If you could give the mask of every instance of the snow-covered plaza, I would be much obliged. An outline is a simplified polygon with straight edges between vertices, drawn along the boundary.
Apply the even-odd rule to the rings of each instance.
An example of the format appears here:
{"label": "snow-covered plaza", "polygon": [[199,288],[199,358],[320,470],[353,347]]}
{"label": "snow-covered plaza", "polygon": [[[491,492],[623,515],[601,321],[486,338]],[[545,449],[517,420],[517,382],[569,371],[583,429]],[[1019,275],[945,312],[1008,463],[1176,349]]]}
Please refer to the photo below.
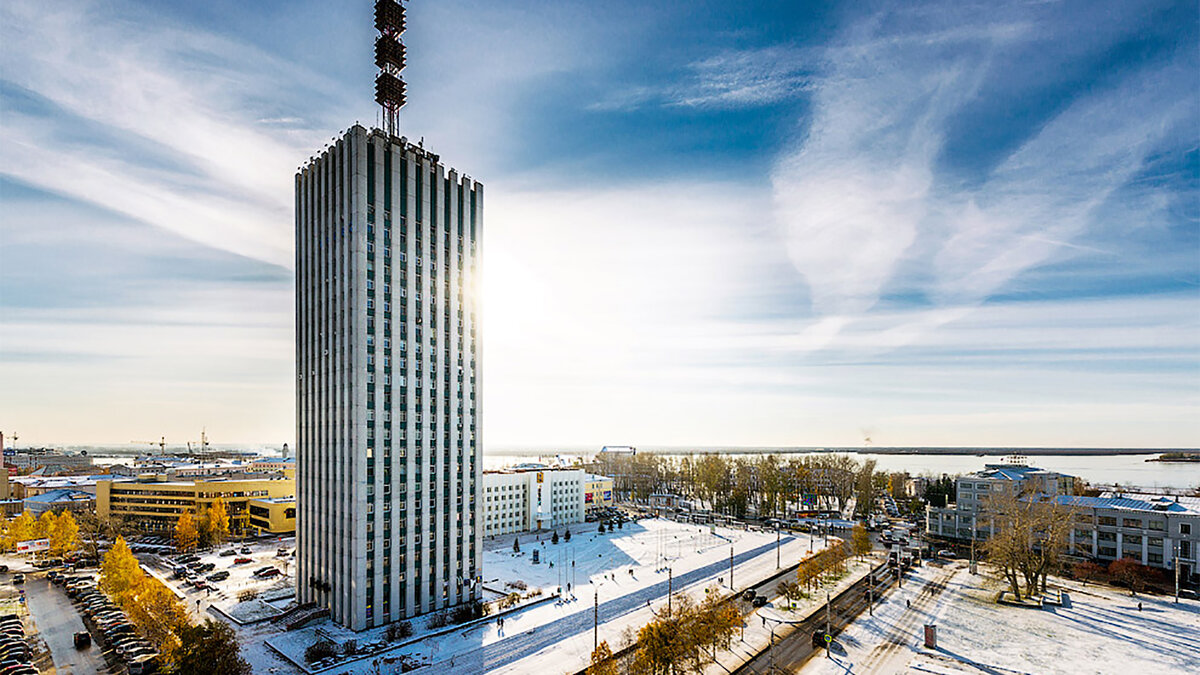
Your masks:
{"label": "snow-covered plaza", "polygon": [[[872,617],[862,616],[838,637],[830,659],[814,657],[801,672],[807,675],[850,675],[912,673],[951,675],[966,673],[1061,675],[1101,674],[1146,675],[1190,674],[1200,672],[1200,608],[1194,600],[1175,603],[1172,597],[1138,595],[1134,597],[1118,589],[1052,578],[1052,585],[1061,585],[1065,597],[1062,606],[1023,608],[997,604],[994,599],[1002,587],[999,581],[983,574],[971,575],[962,562],[945,568],[928,566],[915,569],[903,589],[894,589]],[[936,625],[937,649],[925,649],[922,636],[926,624]]]}
{"label": "snow-covered plaza", "polygon": [[[572,525],[572,540],[551,544],[549,533],[520,535],[520,553],[513,552],[513,535],[486,541],[483,561],[485,585],[493,598],[505,592],[517,592],[510,582],[525,582],[524,595],[542,593],[523,602],[533,603],[505,615],[502,629],[495,618],[444,632],[427,629],[424,617],[413,620],[414,640],[390,650],[321,671],[332,674],[373,672],[375,660],[397,659],[401,654],[433,665],[420,673],[533,672],[568,672],[585,667],[593,646],[593,636],[616,647],[626,629],[644,626],[666,602],[668,586],[699,598],[707,587],[729,584],[731,550],[737,587],[774,575],[777,568],[776,533],[694,525],[659,519],[645,519],[601,535],[594,523]],[[262,624],[238,628],[257,672],[299,672],[279,656],[280,651],[290,660],[302,661],[303,649],[320,637],[369,643],[381,638],[383,629],[354,634],[324,622],[286,633]],[[787,568],[810,550],[809,535],[779,537],[778,563]],[[539,562],[532,563],[533,551],[537,549]],[[265,641],[270,647],[252,646]]]}

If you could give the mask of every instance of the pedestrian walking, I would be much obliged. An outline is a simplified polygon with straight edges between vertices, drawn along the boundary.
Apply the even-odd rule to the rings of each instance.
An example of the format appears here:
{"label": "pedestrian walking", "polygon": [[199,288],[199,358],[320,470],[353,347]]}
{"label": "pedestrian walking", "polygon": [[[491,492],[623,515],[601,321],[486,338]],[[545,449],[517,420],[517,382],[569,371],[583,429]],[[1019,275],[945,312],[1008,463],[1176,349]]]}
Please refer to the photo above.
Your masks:
{"label": "pedestrian walking", "polygon": [[1142,611],[1143,607],[1142,602],[1139,601],[1138,606],[1138,610],[1139,612]]}

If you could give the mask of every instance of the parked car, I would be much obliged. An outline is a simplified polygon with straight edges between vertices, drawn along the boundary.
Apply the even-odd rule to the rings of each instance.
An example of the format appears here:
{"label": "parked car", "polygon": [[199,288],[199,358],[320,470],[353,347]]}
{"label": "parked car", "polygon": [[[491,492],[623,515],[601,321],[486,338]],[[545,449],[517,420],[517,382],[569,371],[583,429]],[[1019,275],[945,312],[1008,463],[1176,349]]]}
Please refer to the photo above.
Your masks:
{"label": "parked car", "polygon": [[954,559],[958,557],[953,551],[949,550],[942,550],[937,552],[937,557],[945,559]]}
{"label": "parked car", "polygon": [[230,577],[230,573],[226,570],[215,572],[207,576],[206,579],[209,581],[217,582],[225,580]]}
{"label": "parked car", "polygon": [[86,649],[90,647],[92,641],[89,633],[85,631],[75,632],[73,637],[74,641],[74,646],[78,649]]}
{"label": "parked car", "polygon": [[752,603],[753,607],[762,607],[767,604],[767,600],[766,596],[757,596],[753,598]]}
{"label": "parked car", "polygon": [[252,554],[252,550],[251,547],[247,546],[242,546],[239,552],[244,555],[248,555]]}
{"label": "parked car", "polygon": [[25,583],[25,574],[15,574],[12,579],[12,584],[17,585]]}
{"label": "parked car", "polygon": [[227,556],[232,556],[237,555],[237,549],[228,549],[221,551],[219,555],[224,557]]}
{"label": "parked car", "polygon": [[753,601],[756,596],[756,591],[752,589],[746,589],[742,594],[742,599],[748,601]]}
{"label": "parked car", "polygon": [[234,565],[245,564],[251,563],[253,559],[246,557],[238,557],[233,562]]}
{"label": "parked car", "polygon": [[155,653],[151,655],[141,656],[136,658],[128,664],[128,669],[129,675],[151,675],[158,672],[159,666],[158,657]]}

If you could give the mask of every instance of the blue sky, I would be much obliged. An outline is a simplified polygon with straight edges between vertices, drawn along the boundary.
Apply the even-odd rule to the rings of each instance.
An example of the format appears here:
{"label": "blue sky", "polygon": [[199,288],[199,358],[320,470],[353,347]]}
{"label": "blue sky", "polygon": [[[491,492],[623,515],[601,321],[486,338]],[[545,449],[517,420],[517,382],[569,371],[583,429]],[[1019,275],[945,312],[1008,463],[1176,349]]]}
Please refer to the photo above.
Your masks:
{"label": "blue sky", "polygon": [[[491,2],[414,0],[409,6],[409,90],[402,129],[487,186],[484,328],[485,446],[715,445],[881,445],[1200,446],[1200,19],[1195,2]],[[293,437],[291,193],[295,169],[352,122],[373,123],[370,2],[41,2],[14,0],[0,7],[0,429],[31,443],[121,443],[166,435],[169,443],[197,439],[203,426],[217,442],[282,443]]]}

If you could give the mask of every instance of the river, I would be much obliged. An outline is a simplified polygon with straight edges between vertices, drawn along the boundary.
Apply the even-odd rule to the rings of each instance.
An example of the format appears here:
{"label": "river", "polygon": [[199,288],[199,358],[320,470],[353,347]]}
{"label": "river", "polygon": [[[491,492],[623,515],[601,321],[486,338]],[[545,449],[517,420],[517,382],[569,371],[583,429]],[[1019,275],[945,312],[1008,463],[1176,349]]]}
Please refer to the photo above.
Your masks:
{"label": "river", "polygon": [[[1134,486],[1148,488],[1187,488],[1200,489],[1200,463],[1146,462],[1159,453],[1142,455],[1134,454],[1106,455],[1047,455],[1029,456],[1025,462],[1029,465],[1078,477],[1092,484]],[[852,453],[852,457],[861,462],[867,459],[875,459],[879,471],[906,472],[914,476],[926,474],[963,474],[983,469],[985,464],[1002,462],[1002,456],[981,457],[974,455]],[[554,453],[540,455],[535,452],[527,454],[484,454],[484,468],[492,470],[524,462],[538,461],[539,456],[544,460],[553,457]],[[781,451],[777,454],[784,458],[827,453]],[[595,455],[572,451],[559,454],[562,458],[591,457]],[[733,453],[737,457],[758,457],[761,453]],[[679,457],[679,453],[655,452],[664,457]]]}

